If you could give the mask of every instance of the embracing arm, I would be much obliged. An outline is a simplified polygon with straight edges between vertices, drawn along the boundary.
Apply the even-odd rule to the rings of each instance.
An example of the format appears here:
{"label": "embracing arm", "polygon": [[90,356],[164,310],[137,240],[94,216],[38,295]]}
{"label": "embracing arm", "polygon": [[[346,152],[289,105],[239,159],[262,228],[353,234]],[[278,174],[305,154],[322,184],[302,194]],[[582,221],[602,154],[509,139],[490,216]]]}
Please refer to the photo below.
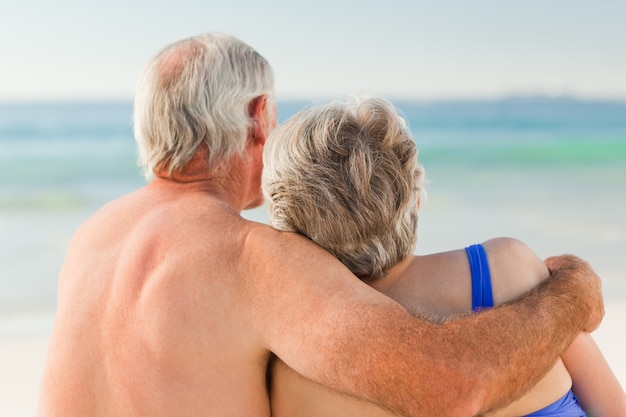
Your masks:
{"label": "embracing arm", "polygon": [[626,396],[621,386],[592,337],[589,333],[584,332],[577,336],[566,352],[561,357],[572,378],[574,391],[582,406],[590,417],[626,417]]}
{"label": "embracing arm", "polygon": [[[284,234],[279,238],[261,233],[257,244],[252,244],[262,264],[250,265],[250,272],[256,270],[259,282],[252,286],[251,305],[265,345],[292,368],[304,376],[337,391],[366,400],[403,415],[471,416],[510,402],[534,384],[554,363],[580,330],[593,318],[591,327],[596,326],[603,311],[598,279],[587,264],[574,257],[561,258],[553,277],[515,303],[498,307],[478,315],[463,317],[441,325],[435,325],[412,317],[398,304],[363,283],[347,271],[336,259],[300,236]],[[502,349],[503,344],[516,349]]]}

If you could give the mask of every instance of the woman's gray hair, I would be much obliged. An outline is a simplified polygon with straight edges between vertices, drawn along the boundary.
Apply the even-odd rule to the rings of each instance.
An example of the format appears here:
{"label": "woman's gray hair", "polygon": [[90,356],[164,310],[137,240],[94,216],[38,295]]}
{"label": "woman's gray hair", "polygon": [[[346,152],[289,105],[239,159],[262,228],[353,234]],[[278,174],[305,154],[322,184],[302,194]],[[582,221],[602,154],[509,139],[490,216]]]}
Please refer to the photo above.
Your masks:
{"label": "woman's gray hair", "polygon": [[167,169],[170,175],[184,167],[191,159],[200,145],[205,144],[209,152],[206,170],[211,170],[234,154],[242,154],[245,149],[247,134],[251,126],[249,103],[256,98],[265,95],[270,103],[267,108],[272,110],[274,81],[273,72],[268,62],[250,46],[234,37],[219,33],[209,33],[177,42],[162,49],[147,65],[138,83],[134,114],[134,130],[139,149],[139,162],[147,178],[152,177],[154,169]]}
{"label": "woman's gray hair", "polygon": [[418,199],[423,187],[424,171],[417,161],[417,149],[406,123],[390,102],[380,98],[353,97],[346,101],[317,106],[300,112],[274,131],[268,139],[264,153],[263,192],[269,203],[271,225],[279,230],[300,232],[329,251],[340,260],[356,275],[364,280],[373,280],[385,275],[386,271],[414,250],[416,238]]}

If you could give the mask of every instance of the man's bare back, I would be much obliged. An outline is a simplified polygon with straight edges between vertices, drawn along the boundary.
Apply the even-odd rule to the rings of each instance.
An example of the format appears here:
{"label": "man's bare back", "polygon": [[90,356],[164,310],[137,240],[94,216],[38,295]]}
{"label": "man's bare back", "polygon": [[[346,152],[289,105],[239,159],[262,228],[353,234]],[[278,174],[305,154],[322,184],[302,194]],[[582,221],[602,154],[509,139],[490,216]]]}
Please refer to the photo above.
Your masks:
{"label": "man's bare back", "polygon": [[147,187],[107,206],[81,228],[72,244],[60,280],[56,338],[74,339],[75,343],[51,342],[50,360],[54,367],[62,370],[60,380],[48,380],[49,386],[44,392],[63,392],[61,396],[52,395],[42,398],[42,408],[55,407],[60,401],[69,407],[57,415],[124,416],[223,415],[270,415],[263,376],[269,355],[255,339],[255,329],[245,327],[254,322],[246,305],[242,303],[250,272],[233,266],[246,264],[242,260],[251,249],[245,246],[245,235],[258,226],[242,220],[229,206],[203,192],[194,192],[195,184],[162,184],[157,181]]}

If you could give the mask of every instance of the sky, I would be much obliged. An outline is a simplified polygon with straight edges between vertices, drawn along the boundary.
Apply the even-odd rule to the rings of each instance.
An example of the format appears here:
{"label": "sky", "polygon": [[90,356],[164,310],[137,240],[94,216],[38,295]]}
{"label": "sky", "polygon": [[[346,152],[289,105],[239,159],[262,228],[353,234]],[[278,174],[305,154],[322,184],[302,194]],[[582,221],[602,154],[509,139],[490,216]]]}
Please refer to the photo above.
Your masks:
{"label": "sky", "polygon": [[132,100],[137,80],[146,62],[162,47],[177,40],[209,31],[220,31],[234,35],[251,45],[268,59],[275,71],[278,100],[336,98],[352,92],[379,94],[392,99],[413,99],[417,100],[491,98],[514,95],[563,95],[595,99],[626,99],[626,0],[581,1],[577,0],[491,0],[453,1],[388,0],[384,1],[360,0],[273,1],[269,0],[22,0],[13,2],[4,1],[0,7],[0,101],[101,100]]}

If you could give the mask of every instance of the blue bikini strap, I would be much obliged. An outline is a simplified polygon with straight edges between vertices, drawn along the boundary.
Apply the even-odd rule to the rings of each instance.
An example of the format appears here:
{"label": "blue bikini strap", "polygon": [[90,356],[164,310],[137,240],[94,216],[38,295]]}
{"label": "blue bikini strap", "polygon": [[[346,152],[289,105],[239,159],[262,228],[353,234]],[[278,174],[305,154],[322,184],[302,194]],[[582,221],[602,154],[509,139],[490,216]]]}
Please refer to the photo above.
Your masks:
{"label": "blue bikini strap", "polygon": [[468,256],[471,270],[472,286],[472,311],[477,311],[483,308],[494,307],[490,270],[485,250],[481,244],[476,244],[465,248],[466,252]]}

